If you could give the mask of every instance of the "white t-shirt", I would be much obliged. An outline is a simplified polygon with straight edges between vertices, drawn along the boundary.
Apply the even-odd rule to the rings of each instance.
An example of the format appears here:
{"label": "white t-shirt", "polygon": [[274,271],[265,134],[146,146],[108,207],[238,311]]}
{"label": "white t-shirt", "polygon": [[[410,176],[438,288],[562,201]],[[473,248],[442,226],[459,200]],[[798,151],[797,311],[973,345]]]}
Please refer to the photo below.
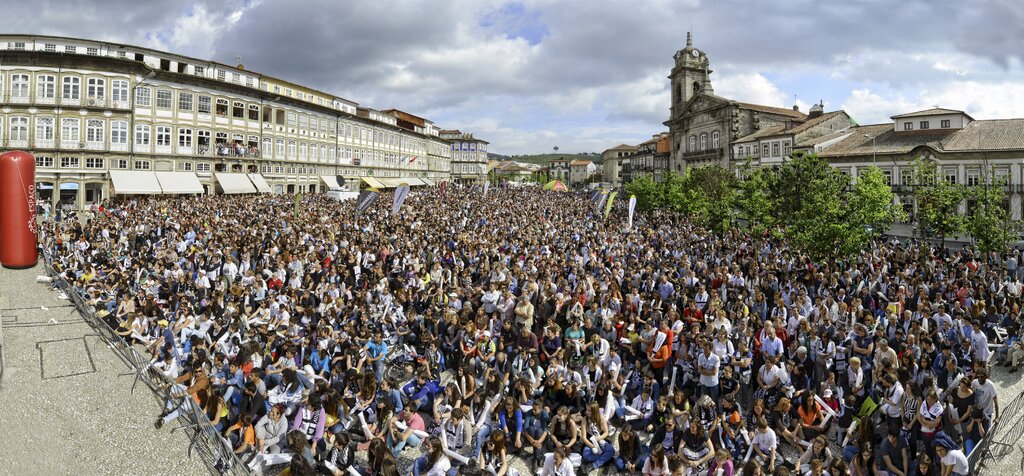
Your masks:
{"label": "white t-shirt", "polygon": [[445,476],[451,468],[451,464],[449,458],[443,454],[438,461],[430,468],[426,474],[426,476]]}
{"label": "white t-shirt", "polygon": [[[556,469],[554,462],[554,454],[547,454],[544,464],[539,476],[574,476],[575,472],[572,463],[568,457],[564,458],[561,464]],[[663,473],[667,475],[668,473]]]}
{"label": "white t-shirt", "polygon": [[976,378],[972,383],[971,387],[975,393],[976,406],[982,408],[986,416],[993,418],[995,411],[995,406],[994,399],[997,395],[996,390],[991,380],[986,379],[985,383],[981,384]]}
{"label": "white t-shirt", "polygon": [[969,463],[967,458],[961,450],[948,450],[946,456],[941,459],[941,464],[954,467],[952,468],[953,473],[965,475],[969,474]]}
{"label": "white t-shirt", "polygon": [[884,406],[885,414],[890,417],[897,418],[902,416],[901,408],[902,399],[904,391],[902,384],[897,381],[892,387],[886,390],[885,398],[893,402],[894,403],[890,405],[887,401]]}
{"label": "white t-shirt", "polygon": [[772,449],[777,447],[777,438],[775,433],[771,428],[767,428],[765,432],[756,431],[751,441],[751,445],[756,445],[762,452],[769,453]]}
{"label": "white t-shirt", "polygon": [[719,379],[718,375],[720,360],[718,356],[713,353],[706,355],[702,352],[698,357],[698,367],[702,370],[706,371],[710,370],[713,371],[713,375],[708,375],[700,374],[699,379],[700,384],[704,386],[717,386],[719,383]]}

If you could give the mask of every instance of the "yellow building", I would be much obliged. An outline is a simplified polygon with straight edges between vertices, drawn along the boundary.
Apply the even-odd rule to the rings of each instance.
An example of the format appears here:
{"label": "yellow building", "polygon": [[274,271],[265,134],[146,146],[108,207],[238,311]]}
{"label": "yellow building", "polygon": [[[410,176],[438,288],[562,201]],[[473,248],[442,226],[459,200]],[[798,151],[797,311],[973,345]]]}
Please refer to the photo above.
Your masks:
{"label": "yellow building", "polygon": [[0,151],[25,150],[36,156],[36,186],[42,200],[84,206],[118,194],[175,193],[318,192],[369,183],[387,187],[404,181],[413,185],[432,185],[451,176],[451,145],[428,120],[413,128],[401,122],[397,110],[382,112],[362,107],[350,100],[234,66],[134,46],[79,39],[34,35],[0,35]]}

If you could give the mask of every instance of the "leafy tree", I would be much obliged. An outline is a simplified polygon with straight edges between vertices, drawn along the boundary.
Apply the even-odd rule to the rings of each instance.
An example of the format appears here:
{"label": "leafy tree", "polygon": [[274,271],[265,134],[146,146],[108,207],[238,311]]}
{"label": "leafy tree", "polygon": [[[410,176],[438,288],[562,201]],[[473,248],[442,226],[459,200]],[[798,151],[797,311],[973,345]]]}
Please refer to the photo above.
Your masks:
{"label": "leafy tree", "polygon": [[695,217],[700,224],[719,233],[723,233],[731,227],[735,211],[738,181],[736,176],[728,170],[718,165],[688,169],[688,173],[684,177],[685,190],[691,191],[688,195],[689,202],[688,207],[690,214]]}
{"label": "leafy tree", "polygon": [[827,161],[812,154],[797,153],[780,167],[772,191],[775,204],[775,212],[781,223],[785,225],[785,237],[796,247],[816,259],[825,259],[846,256],[858,251],[865,241],[863,226],[851,222],[847,216],[848,208],[844,199],[850,178],[830,166]]}
{"label": "leafy tree", "polygon": [[754,234],[759,235],[774,227],[777,221],[774,213],[775,203],[771,195],[775,180],[775,169],[769,168],[754,168],[749,159],[741,168],[741,174],[744,178],[738,181],[738,187],[735,199],[735,206],[739,218],[746,220],[746,229]]}
{"label": "leafy tree", "polygon": [[946,237],[961,235],[967,231],[965,217],[959,213],[959,207],[965,197],[964,189],[959,185],[950,183],[938,177],[938,172],[935,164],[919,157],[911,164],[914,183],[914,195],[918,209],[918,222],[919,229],[929,231],[940,237],[943,247]]}
{"label": "leafy tree", "polygon": [[1007,225],[1009,216],[1008,211],[1004,206],[1006,195],[1004,187],[1004,181],[1000,180],[991,181],[987,180],[985,185],[972,187],[967,195],[973,203],[966,221],[966,229],[974,239],[979,249],[985,252],[1005,250],[1011,240],[1011,230]]}
{"label": "leafy tree", "polygon": [[847,204],[849,220],[855,224],[863,226],[866,232],[865,238],[870,239],[878,236],[890,228],[894,222],[905,220],[907,217],[901,206],[896,203],[895,196],[889,185],[885,183],[884,175],[879,167],[871,166],[861,172],[853,189]]}
{"label": "leafy tree", "polygon": [[637,197],[637,210],[645,212],[665,207],[668,205],[665,199],[665,184],[654,181],[652,176],[648,175],[644,175],[635,178],[625,185],[626,191]]}

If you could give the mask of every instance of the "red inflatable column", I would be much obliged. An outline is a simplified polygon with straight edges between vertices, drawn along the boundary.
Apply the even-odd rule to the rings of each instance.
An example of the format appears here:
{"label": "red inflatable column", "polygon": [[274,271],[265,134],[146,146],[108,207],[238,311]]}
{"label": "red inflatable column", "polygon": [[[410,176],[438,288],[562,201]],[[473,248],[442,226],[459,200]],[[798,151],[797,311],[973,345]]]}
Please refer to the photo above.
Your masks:
{"label": "red inflatable column", "polygon": [[22,151],[13,151],[0,155],[0,263],[9,268],[25,268],[35,266],[38,257],[37,239],[35,175],[35,164],[33,155]]}

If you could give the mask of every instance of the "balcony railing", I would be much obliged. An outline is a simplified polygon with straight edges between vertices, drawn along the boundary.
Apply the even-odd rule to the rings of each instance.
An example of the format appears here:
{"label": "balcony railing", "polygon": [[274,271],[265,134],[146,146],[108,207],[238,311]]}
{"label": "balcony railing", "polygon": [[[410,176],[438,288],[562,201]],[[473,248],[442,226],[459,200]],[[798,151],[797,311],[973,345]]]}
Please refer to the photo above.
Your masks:
{"label": "balcony railing", "polygon": [[29,140],[14,139],[10,139],[6,142],[8,143],[8,148],[15,149],[28,149]]}
{"label": "balcony railing", "polygon": [[45,97],[37,96],[35,99],[35,104],[42,105],[56,105],[56,97]]}
{"label": "balcony railing", "polygon": [[83,144],[76,140],[60,140],[60,149],[76,150],[80,149]]}
{"label": "balcony railing", "polygon": [[8,98],[8,103],[13,104],[28,104],[30,101],[30,97],[26,95],[10,95]]}
{"label": "balcony railing", "polygon": [[696,151],[686,152],[682,154],[682,158],[695,158],[707,156],[718,156],[723,152],[723,148],[711,148],[713,149],[708,149]]}
{"label": "balcony railing", "polygon": [[246,157],[259,158],[261,155],[259,147],[252,145],[247,146],[239,143],[232,144],[224,143],[218,143],[216,147],[214,148],[216,156],[225,157]]}
{"label": "balcony railing", "polygon": [[54,149],[56,144],[54,140],[38,140],[38,138],[35,142],[35,147],[41,149]]}

